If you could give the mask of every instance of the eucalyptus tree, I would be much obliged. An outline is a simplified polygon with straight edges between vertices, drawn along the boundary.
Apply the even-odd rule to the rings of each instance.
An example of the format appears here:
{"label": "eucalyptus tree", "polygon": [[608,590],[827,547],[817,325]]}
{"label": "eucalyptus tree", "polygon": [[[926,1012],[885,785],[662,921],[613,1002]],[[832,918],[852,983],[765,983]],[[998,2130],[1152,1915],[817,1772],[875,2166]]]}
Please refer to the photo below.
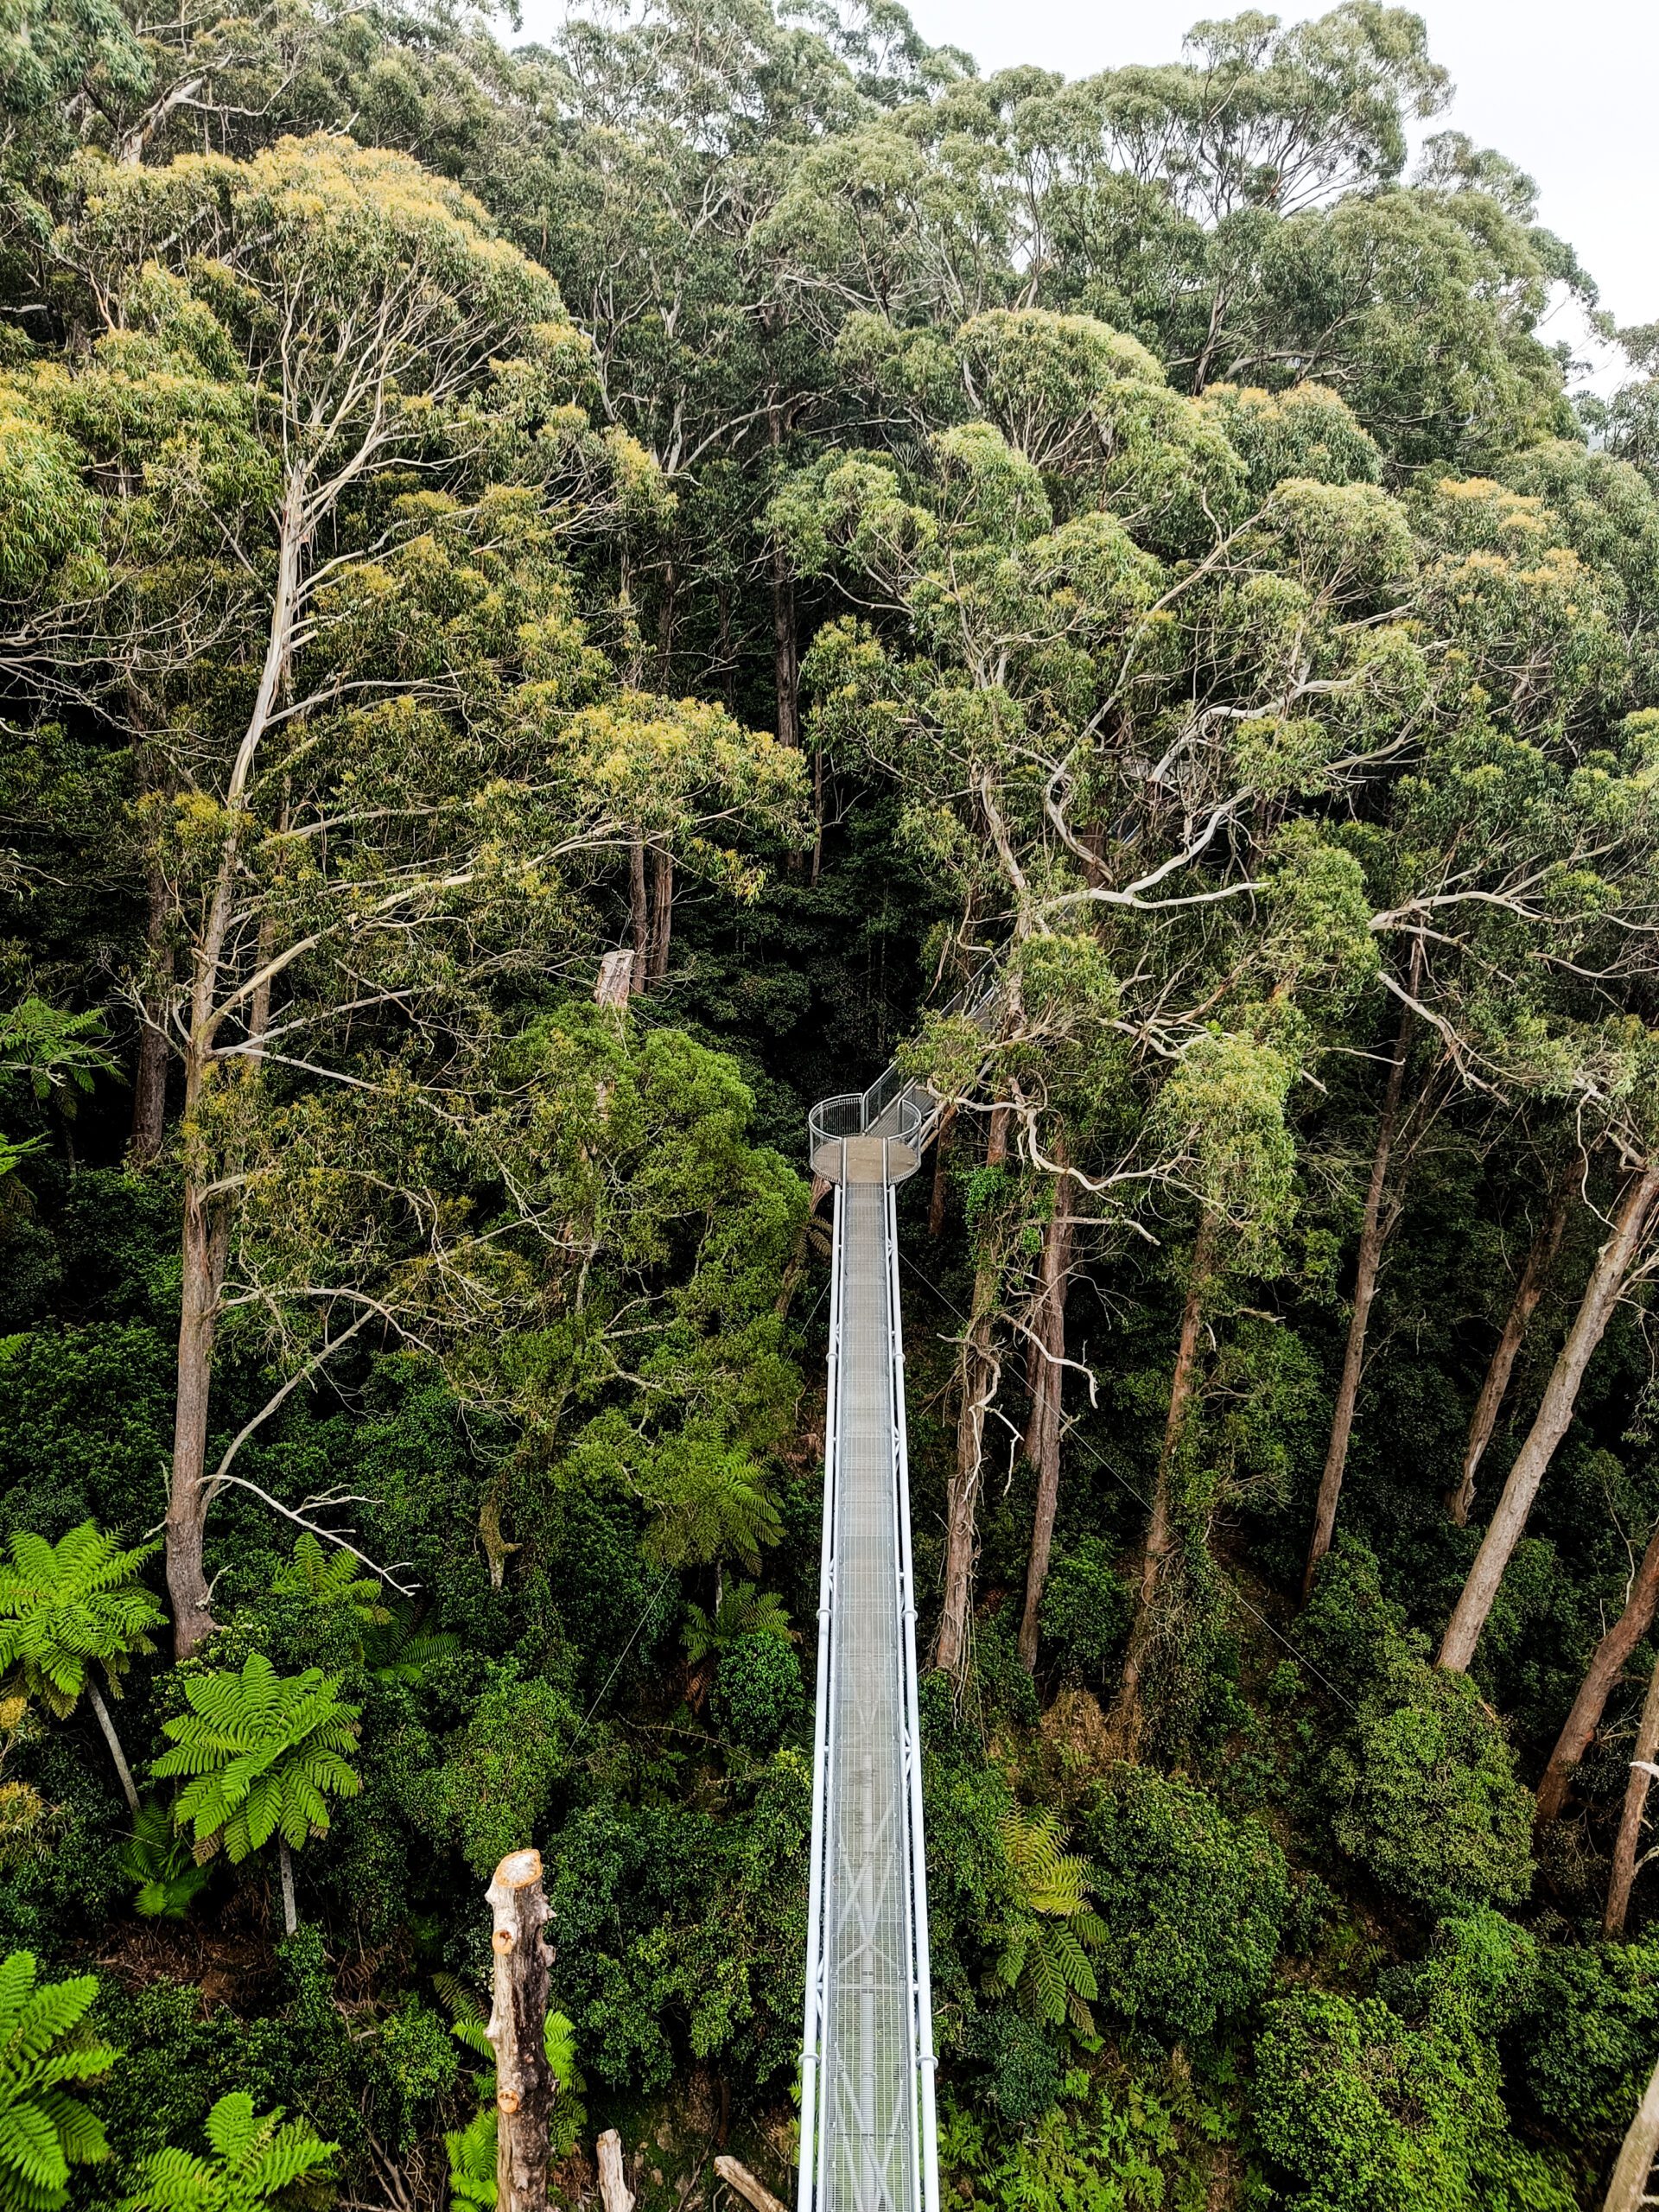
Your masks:
{"label": "eucalyptus tree", "polygon": [[748,1136],[753,1100],[731,1064],[680,1033],[575,1001],[538,1019],[503,1051],[497,1079],[508,1106],[500,1145],[506,1185],[518,1194],[501,1226],[519,1279],[521,1333],[499,1345],[478,1344],[462,1382],[506,1417],[514,1444],[492,1482],[480,1526],[497,1580],[502,1572],[499,1520],[531,1505],[537,1470],[557,1466],[562,1481],[637,1502],[646,1557],[663,1575],[713,1567],[717,1614],[724,1567],[735,1560],[753,1572],[781,1535],[776,1467],[794,1426],[802,1386],[780,1285],[805,1224],[810,1192],[784,1160]]}
{"label": "eucalyptus tree", "polygon": [[[625,434],[589,429],[580,404],[592,360],[548,276],[494,235],[477,205],[400,157],[317,137],[237,162],[211,156],[124,169],[86,156],[78,210],[54,242],[60,286],[106,327],[86,378],[40,368],[21,384],[75,499],[96,510],[91,583],[61,555],[13,646],[12,665],[105,705],[137,669],[162,696],[168,720],[146,735],[167,771],[143,802],[165,912],[143,1001],[183,1071],[183,1301],[167,1571],[181,1654],[213,1626],[201,1543],[207,1511],[245,1437],[365,1330],[435,1338],[489,1307],[489,1257],[420,1179],[467,1115],[469,1052],[490,1049],[486,990],[592,944],[600,910],[583,901],[625,851],[647,791],[659,839],[743,887],[718,825],[791,816],[794,773],[715,709],[670,705],[620,687],[582,629],[565,545],[660,499],[656,471]],[[229,1310],[257,1320],[283,1372],[265,1407],[207,1467],[214,1338]],[[157,424],[143,423],[137,376],[159,351],[189,362],[188,410],[163,397]],[[109,447],[132,464],[109,490]],[[125,452],[135,411],[149,442]]]}
{"label": "eucalyptus tree", "polygon": [[1481,479],[1445,479],[1413,501],[1420,620],[1437,646],[1431,709],[1411,734],[1406,774],[1370,803],[1371,927],[1385,953],[1379,974],[1395,1008],[1363,1210],[1345,1356],[1308,1554],[1305,1588],[1330,1546],[1356,1410],[1372,1297],[1411,1152],[1452,1096],[1501,1120],[1529,1099],[1552,1115],[1592,1109],[1603,1076],[1600,1022],[1624,1014],[1653,966],[1646,918],[1653,891],[1654,830],[1640,728],[1619,723],[1634,670],[1620,580],[1603,564],[1581,560],[1542,501]]}
{"label": "eucalyptus tree", "polygon": [[[907,427],[909,460],[831,454],[785,489],[772,512],[803,568],[839,580],[864,614],[821,631],[807,663],[820,700],[815,728],[833,753],[872,759],[904,780],[906,832],[958,892],[964,939],[1004,945],[1008,978],[1000,1033],[957,1020],[925,1032],[917,1061],[949,1095],[1010,1115],[1015,1149],[1039,1182],[1052,1181],[1038,1279],[1026,1299],[1039,1507],[1021,1647],[1031,1662],[1058,1476],[1065,1295],[1078,1230],[1151,1237],[1149,1193],[1196,1190],[1189,1165],[1205,1143],[1192,1116],[1156,1111],[1167,1080],[1219,1030],[1242,1060],[1267,1052],[1280,1116],[1305,1046],[1290,1005],[1297,991],[1350,993],[1377,964],[1360,861],[1318,826],[1324,803],[1389,763],[1430,683],[1420,647],[1395,613],[1414,569],[1407,519],[1375,485],[1376,451],[1329,395],[1201,404],[1178,397],[1136,342],[1085,318],[998,311],[970,320],[952,340],[864,318],[842,333],[842,356]],[[977,1301],[964,1355],[963,1456],[948,1521],[947,1590],[960,1593],[983,1427],[983,1319]]]}
{"label": "eucalyptus tree", "polygon": [[[858,6],[810,23],[784,22],[751,0],[658,0],[640,9],[572,15],[548,44],[518,56],[519,85],[536,125],[526,149],[478,188],[499,199],[513,234],[556,272],[573,314],[594,338],[598,415],[638,437],[657,464],[672,500],[620,546],[617,577],[622,606],[641,616],[634,650],[665,690],[684,669],[708,684],[730,683],[737,660],[764,650],[772,662],[777,734],[798,742],[796,621],[786,569],[756,527],[776,467],[798,449],[803,423],[834,410],[822,332],[799,308],[774,237],[775,218],[803,161],[906,97],[921,97],[940,66],[897,8]],[[756,586],[770,619],[757,622]]]}

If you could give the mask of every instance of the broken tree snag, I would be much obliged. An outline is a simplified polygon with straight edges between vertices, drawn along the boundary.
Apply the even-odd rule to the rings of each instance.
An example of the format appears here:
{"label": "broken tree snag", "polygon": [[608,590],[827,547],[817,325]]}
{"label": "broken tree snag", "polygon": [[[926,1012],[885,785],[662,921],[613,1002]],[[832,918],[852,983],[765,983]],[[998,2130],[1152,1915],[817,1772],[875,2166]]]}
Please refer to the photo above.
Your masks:
{"label": "broken tree snag", "polygon": [[763,2184],[754,2174],[734,2158],[723,2153],[715,2157],[714,2163],[716,2174],[757,2212],[788,2212],[785,2204]]}
{"label": "broken tree snag", "polygon": [[626,2185],[620,2133],[613,2128],[604,2132],[598,2139],[596,2146],[600,2190],[605,2212],[632,2212],[635,2199]]}
{"label": "broken tree snag", "polygon": [[621,1010],[626,1007],[632,991],[632,978],[637,956],[632,949],[623,948],[606,954],[601,961],[595,988],[595,1002],[599,1007]]}
{"label": "broken tree snag", "polygon": [[498,2212],[547,2212],[550,2126],[556,2085],[544,2050],[550,1957],[542,1933],[549,1916],[539,1852],[530,1848],[510,1854],[499,1863],[485,1894],[493,1913],[493,1990],[486,2034],[497,2056]]}

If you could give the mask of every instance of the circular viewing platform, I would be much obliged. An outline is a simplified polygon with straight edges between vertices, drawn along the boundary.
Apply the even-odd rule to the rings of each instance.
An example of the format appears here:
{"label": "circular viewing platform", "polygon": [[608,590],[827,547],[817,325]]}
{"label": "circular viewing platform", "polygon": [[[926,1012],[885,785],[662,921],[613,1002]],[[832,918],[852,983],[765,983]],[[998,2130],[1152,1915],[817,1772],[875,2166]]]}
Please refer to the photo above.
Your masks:
{"label": "circular viewing platform", "polygon": [[867,1124],[868,1094],[849,1094],[823,1102],[812,1109],[809,1120],[809,1160],[813,1173],[831,1184],[895,1184],[915,1174],[920,1160],[923,1121],[921,1110],[912,1098],[901,1096],[890,1101]]}
{"label": "circular viewing platform", "polygon": [[897,1138],[861,1135],[849,1138],[827,1140],[816,1146],[810,1160],[814,1174],[831,1183],[896,1183],[915,1173],[920,1160],[915,1148]]}

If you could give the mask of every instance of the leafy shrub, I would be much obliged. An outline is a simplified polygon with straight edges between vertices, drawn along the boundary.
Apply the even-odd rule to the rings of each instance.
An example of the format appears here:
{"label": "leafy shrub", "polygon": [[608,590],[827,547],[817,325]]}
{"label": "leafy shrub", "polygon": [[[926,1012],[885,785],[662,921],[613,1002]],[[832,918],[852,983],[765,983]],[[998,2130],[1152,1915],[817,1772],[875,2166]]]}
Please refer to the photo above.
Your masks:
{"label": "leafy shrub", "polygon": [[1340,1533],[1318,1572],[1313,1592],[1298,1622],[1296,1643],[1323,1680],[1351,1697],[1362,1696],[1408,1636],[1404,1614],[1382,1591],[1378,1562],[1375,1554],[1355,1537]]}
{"label": "leafy shrub", "polygon": [[1110,1548],[1098,1538],[1086,1536],[1075,1547],[1060,1554],[1053,1565],[1041,1600],[1040,1628],[1062,1664],[1085,1676],[1098,1677],[1116,1652],[1127,1630],[1134,1605],[1131,1593],[1110,1565]]}
{"label": "leafy shrub", "polygon": [[763,1769],[747,1808],[730,1795],[720,1815],[671,1805],[605,1802],[587,1805],[563,1827],[548,1854],[557,1952],[553,1969],[553,1998],[574,2022],[584,2069],[597,2082],[637,2092],[665,2088],[684,2053],[715,2061],[735,2083],[766,2084],[794,2066],[798,2054],[806,1924],[806,1847],[810,1825],[810,1765],[798,1750],[785,1746]]}
{"label": "leafy shrub", "polygon": [[1516,1903],[1525,1897],[1531,1885],[1531,1796],[1515,1777],[1512,1753],[1503,1731],[1468,1677],[1436,1669],[1416,1649],[1399,1649],[1364,1701],[1351,1738],[1333,1749],[1323,1772],[1337,1842],[1390,1894],[1431,1912],[1444,1915],[1491,1902]]}
{"label": "leafy shrub", "polygon": [[1036,2119],[1058,2099],[1062,2078],[1061,2056],[1052,2034],[1010,2006],[996,2005],[979,2016],[973,2024],[969,2040],[969,2051],[986,2067],[985,2093],[1002,2120],[1018,2128]]}
{"label": "leafy shrub", "polygon": [[486,1878],[509,1852],[523,1847],[543,1819],[555,1783],[565,1770],[568,1747],[578,1727],[577,1716],[564,1693],[540,1677],[524,1679],[512,1662],[496,1667],[466,1726],[449,1740],[442,1764],[414,1783],[410,1793],[417,1819],[438,1840],[456,1841],[473,1872]]}
{"label": "leafy shrub", "polygon": [[1540,2113],[1570,2139],[1578,2133],[1616,2140],[1629,2123],[1659,2052],[1659,1936],[1629,1943],[1547,1947],[1540,1959],[1527,2020],[1521,2030],[1523,2078]]}
{"label": "leafy shrub", "polygon": [[1402,1612],[1382,1593],[1376,1558],[1351,1540],[1332,1551],[1300,1624],[1300,1642],[1323,1675],[1353,1700],[1355,1718],[1325,1763],[1320,1779],[1337,1842],[1391,1896],[1435,1915],[1456,1915],[1482,1904],[1519,1902],[1530,1890],[1532,1800],[1516,1777],[1512,1752],[1502,1727],[1468,1678],[1432,1667],[1426,1639],[1406,1628]]}
{"label": "leafy shrub", "polygon": [[987,1726],[1001,1718],[1020,1727],[1034,1727],[1039,1713],[1036,1683],[1017,1654],[1015,1625],[1016,1608],[1007,1604],[977,1624],[973,1644],[973,1686]]}
{"label": "leafy shrub", "polygon": [[1491,2038],[1502,2035],[1535,1999],[1539,1945],[1532,1934],[1491,1908],[1482,1908],[1442,1923],[1426,1956],[1380,1975],[1376,1993],[1408,2020],[1432,2020],[1462,2033]]}
{"label": "leafy shrub", "polygon": [[1301,1990],[1274,2002],[1255,2049],[1255,2126],[1262,2147],[1294,2184],[1282,2193],[1288,2212],[1572,2212],[1574,2196],[1548,2162],[1516,2145],[1503,2101],[1492,2045],[1436,2018],[1414,2030],[1382,2002]]}
{"label": "leafy shrub", "polygon": [[1246,2009],[1263,1993],[1271,1975],[1291,1897],[1284,1857],[1263,1826],[1253,1817],[1234,1821],[1201,1789],[1141,1768],[1122,1767],[1091,1805],[1083,1823],[1107,1938],[1095,1961],[1103,2000],[1114,2010],[1173,2039],[1202,2036]]}
{"label": "leafy shrub", "polygon": [[720,1657],[715,1691],[715,1713],[727,1736],[753,1751],[766,1754],[798,1726],[804,1707],[804,1684],[799,1661],[792,1646],[784,1637],[760,1628],[739,1636]]}

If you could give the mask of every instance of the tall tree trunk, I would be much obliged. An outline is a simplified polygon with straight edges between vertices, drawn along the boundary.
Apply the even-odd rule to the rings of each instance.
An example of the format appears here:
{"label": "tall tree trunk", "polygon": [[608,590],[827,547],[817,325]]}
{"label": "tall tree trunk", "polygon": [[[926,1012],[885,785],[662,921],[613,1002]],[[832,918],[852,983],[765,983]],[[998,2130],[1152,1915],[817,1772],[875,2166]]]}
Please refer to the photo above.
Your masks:
{"label": "tall tree trunk", "polygon": [[1522,1268],[1471,1422],[1459,1486],[1448,1500],[1448,1510],[1456,1525],[1466,1526],[1473,1503],[1478,1468],[1492,1435],[1517,1356],[1559,1249],[1569,1211],[1570,1192],[1565,1178],[1555,1189]]}
{"label": "tall tree trunk", "polygon": [[667,976],[671,950],[674,887],[674,864],[672,854],[663,848],[652,849],[650,950],[647,981],[651,983],[661,982]]}
{"label": "tall tree trunk", "polygon": [[531,1848],[512,1853],[499,1863],[486,1893],[493,1914],[493,2006],[486,2031],[497,2060],[498,2160],[498,2212],[546,2212],[550,2120],[557,2086],[545,2054],[550,1954],[542,1933],[549,1916],[540,1854]]}
{"label": "tall tree trunk", "polygon": [[1215,1223],[1207,1211],[1200,1217],[1191,1262],[1166,1422],[1160,1449],[1133,1622],[1122,1674],[1111,1718],[1113,1732],[1127,1755],[1133,1756],[1138,1748],[1143,1727],[1142,1679],[1152,1636],[1158,1587],[1171,1542],[1170,1478],[1196,1394],[1198,1344],[1214,1252]]}
{"label": "tall tree trunk", "polygon": [[137,1169],[150,1165],[159,1154],[164,1135],[166,1085],[171,1056],[165,1026],[168,1016],[165,988],[175,973],[175,955],[168,932],[168,903],[166,878],[158,853],[152,849],[147,865],[147,934],[148,967],[153,981],[153,995],[141,1020],[134,1076],[129,1163]]}
{"label": "tall tree trunk", "polygon": [[1603,2206],[1603,2212],[1640,2212],[1640,2208],[1654,2201],[1648,2192],[1649,2180],[1659,2152],[1659,2063],[1656,2065],[1623,2143]]}
{"label": "tall tree trunk", "polygon": [[193,961],[189,1032],[184,1053],[183,1125],[186,1153],[181,1238],[181,1300],[173,1460],[165,1534],[166,1574],[173,1606],[175,1658],[187,1658],[215,1628],[203,1557],[206,1517],[212,1497],[205,1470],[213,1350],[229,1240],[229,1199],[213,1186],[204,1155],[198,1115],[213,1063],[216,1035],[225,1011],[220,996],[252,780],[260,749],[285,681],[300,601],[303,552],[308,537],[303,464],[289,474],[283,498],[271,613],[259,686],[226,783],[225,829],[209,906]]}
{"label": "tall tree trunk", "polygon": [[[941,1611],[933,1662],[960,1688],[966,1675],[976,1545],[976,1508],[982,1477],[984,1424],[1000,1379],[1000,1366],[993,1356],[992,1330],[1001,1264],[1000,1253],[988,1248],[982,1251],[976,1271],[971,1311],[959,1363],[957,1452],[948,1482]],[[1007,1159],[1008,1118],[1006,1109],[996,1109],[991,1121],[986,1164],[1001,1166]]]}
{"label": "tall tree trunk", "polygon": [[1643,1821],[1652,1777],[1649,1770],[1659,1755],[1659,1663],[1656,1663],[1641,1712],[1622,1813],[1614,1849],[1603,1932],[1609,1941],[1623,1936],[1637,1869]]}
{"label": "tall tree trunk", "polygon": [[678,575],[672,557],[665,563],[661,596],[658,611],[657,690],[664,694],[671,693],[676,621]]}
{"label": "tall tree trunk", "polygon": [[184,1659],[216,1629],[204,1561],[204,1536],[208,1499],[205,1470],[213,1351],[228,1245],[228,1218],[223,1204],[212,1197],[194,1173],[185,1185],[183,1210],[181,1302],[171,1490],[166,1522],[166,1574],[173,1611],[175,1659]]}
{"label": "tall tree trunk", "polygon": [[934,1169],[930,1201],[928,1230],[930,1237],[937,1240],[943,1232],[945,1220],[949,1185],[949,1165],[953,1145],[957,1108],[950,1103],[943,1110],[934,1142]]}
{"label": "tall tree trunk", "polygon": [[1541,1479],[1573,1417],[1584,1374],[1641,1255],[1645,1233],[1659,1189],[1659,1166],[1650,1166],[1629,1179],[1610,1233],[1599,1250],[1573,1324],[1544,1391],[1538,1412],[1516,1457],[1446,1632],[1437,1663],[1452,1671],[1466,1671],[1515,1546],[1521,1536]]}
{"label": "tall tree trunk", "polygon": [[630,979],[631,995],[641,995],[646,987],[651,945],[651,934],[645,846],[643,837],[636,835],[632,841],[630,850],[630,897],[632,932],[635,956]]}
{"label": "tall tree trunk", "polygon": [[1548,1761],[1537,1793],[1536,1820],[1541,1825],[1556,1818],[1562,1809],[1573,1774],[1599,1727],[1607,1700],[1635,1649],[1648,1631],[1659,1597],[1659,1529],[1656,1525],[1635,1574],[1623,1613],[1600,1640]]}
{"label": "tall tree trunk", "polygon": [[1363,1370],[1366,1336],[1387,1231],[1382,1217],[1382,1204],[1395,1135],[1411,1036],[1412,1008],[1402,1007],[1395,1047],[1387,1082],[1362,1220],[1353,1306],[1325,1461],[1322,1473],[1303,1586],[1304,1603],[1311,1592],[1318,1567],[1331,1548]]}
{"label": "tall tree trunk", "polygon": [[104,1700],[89,1673],[86,1682],[88,1698],[115,1764],[123,1794],[131,1813],[136,1816],[139,1810],[138,1794],[119,1738]]}
{"label": "tall tree trunk", "polygon": [[[785,548],[780,538],[774,533],[771,542],[770,563],[777,730],[779,741],[794,748],[800,741],[798,711],[798,661],[792,588]],[[781,410],[774,402],[768,412],[769,438],[775,459],[780,455],[783,424]]]}
{"label": "tall tree trunk", "polygon": [[[1018,1637],[1019,1656],[1029,1673],[1035,1670],[1039,1637],[1039,1608],[1049,1567],[1060,1478],[1065,1313],[1074,1234],[1069,1208],[1069,1179],[1063,1173],[1054,1178],[1052,1213],[1044,1237],[1039,1301],[1033,1332],[1035,1374],[1024,1448],[1038,1475],[1023,1614]],[[1053,1149],[1057,1162],[1064,1167],[1067,1155],[1058,1138]]]}
{"label": "tall tree trunk", "polygon": [[285,1936],[292,1936],[296,1931],[298,1923],[292,1850],[286,1838],[279,1830],[277,1837],[280,1880],[283,1901]]}

